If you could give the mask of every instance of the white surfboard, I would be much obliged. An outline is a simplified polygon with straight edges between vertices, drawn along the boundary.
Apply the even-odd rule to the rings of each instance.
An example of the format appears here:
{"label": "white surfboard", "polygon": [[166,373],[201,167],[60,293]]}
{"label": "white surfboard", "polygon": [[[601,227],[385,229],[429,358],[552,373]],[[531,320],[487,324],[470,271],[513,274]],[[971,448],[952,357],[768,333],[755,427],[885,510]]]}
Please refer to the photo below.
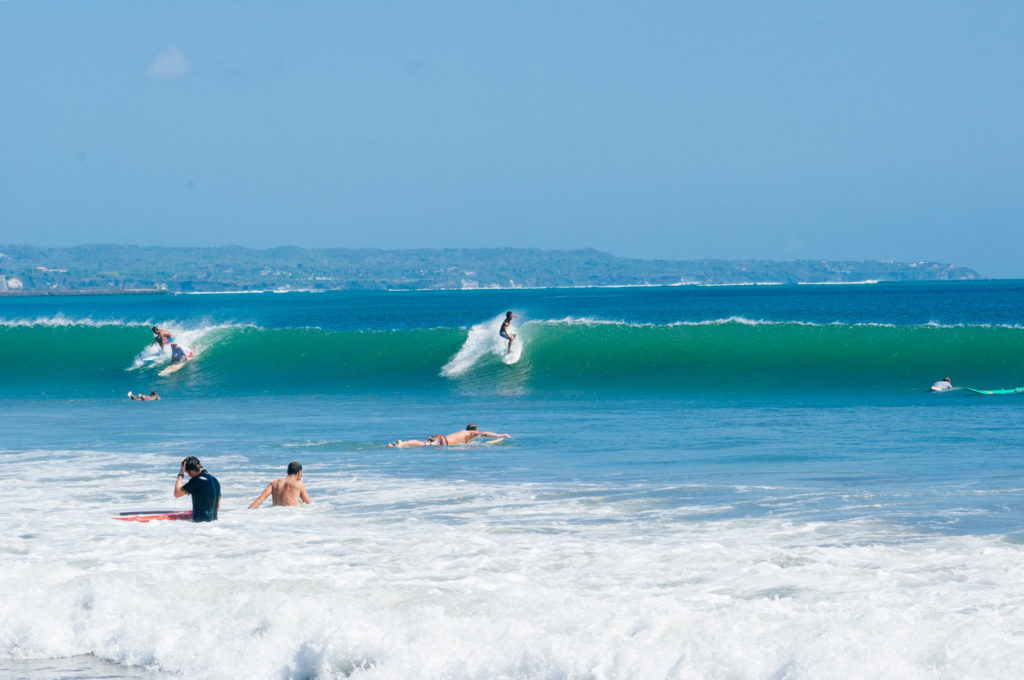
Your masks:
{"label": "white surfboard", "polygon": [[187,364],[191,361],[187,359],[178,363],[171,364],[166,367],[158,372],[158,376],[163,377],[174,373],[182,369]]}

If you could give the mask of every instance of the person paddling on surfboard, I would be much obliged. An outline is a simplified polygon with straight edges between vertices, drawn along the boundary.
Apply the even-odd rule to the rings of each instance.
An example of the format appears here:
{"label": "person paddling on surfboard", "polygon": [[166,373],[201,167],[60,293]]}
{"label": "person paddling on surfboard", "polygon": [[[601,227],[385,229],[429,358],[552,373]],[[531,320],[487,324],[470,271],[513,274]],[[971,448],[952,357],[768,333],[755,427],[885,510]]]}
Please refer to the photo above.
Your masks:
{"label": "person paddling on surfboard", "polygon": [[128,396],[131,400],[136,401],[140,401],[161,400],[156,390],[152,390],[148,395],[139,394],[135,394],[129,390]]}
{"label": "person paddling on surfboard", "polygon": [[162,349],[167,342],[173,343],[174,341],[173,333],[167,330],[161,329],[153,325],[152,331],[156,337],[154,338],[153,343],[158,344]]}
{"label": "person paddling on surfboard", "polygon": [[439,446],[448,446],[464,444],[478,437],[511,438],[507,433],[501,434],[483,431],[479,431],[475,424],[470,423],[464,430],[447,435],[437,434],[423,440],[398,440],[387,445],[391,447]]}
{"label": "person paddling on surfboard", "polygon": [[519,317],[511,311],[507,311],[506,316],[499,330],[499,336],[508,340],[508,348],[506,354],[511,353],[511,349],[512,343],[516,336],[517,335],[510,332],[509,327],[513,318]]}

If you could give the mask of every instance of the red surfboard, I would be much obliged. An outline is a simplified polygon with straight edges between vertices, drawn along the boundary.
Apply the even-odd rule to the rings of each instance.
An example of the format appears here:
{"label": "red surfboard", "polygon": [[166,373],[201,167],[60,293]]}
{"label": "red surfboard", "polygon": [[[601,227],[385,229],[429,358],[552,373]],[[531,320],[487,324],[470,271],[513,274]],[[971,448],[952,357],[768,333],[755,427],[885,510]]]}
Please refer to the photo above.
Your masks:
{"label": "red surfboard", "polygon": [[128,521],[147,522],[155,520],[192,520],[192,511],[172,511],[137,511],[120,513],[120,516],[111,518],[117,520]]}

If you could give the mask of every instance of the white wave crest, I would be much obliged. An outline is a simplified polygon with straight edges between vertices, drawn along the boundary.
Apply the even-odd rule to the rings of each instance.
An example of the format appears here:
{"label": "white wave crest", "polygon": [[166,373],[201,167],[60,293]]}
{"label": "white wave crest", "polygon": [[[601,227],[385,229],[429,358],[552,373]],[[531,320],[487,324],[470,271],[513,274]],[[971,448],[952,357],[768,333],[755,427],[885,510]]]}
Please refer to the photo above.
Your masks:
{"label": "white wave crest", "polygon": [[465,342],[458,352],[441,370],[441,375],[445,377],[457,377],[466,373],[483,357],[490,354],[500,357],[507,363],[516,363],[522,350],[522,339],[518,337],[513,346],[513,351],[506,361],[507,341],[498,335],[498,331],[505,317],[501,314],[487,321],[475,325],[470,328]]}

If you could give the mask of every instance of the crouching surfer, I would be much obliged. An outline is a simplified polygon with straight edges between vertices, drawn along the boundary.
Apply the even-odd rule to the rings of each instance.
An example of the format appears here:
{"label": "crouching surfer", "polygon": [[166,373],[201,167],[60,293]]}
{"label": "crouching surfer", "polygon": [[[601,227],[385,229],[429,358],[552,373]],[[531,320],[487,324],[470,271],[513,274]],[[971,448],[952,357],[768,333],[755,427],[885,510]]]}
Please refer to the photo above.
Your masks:
{"label": "crouching surfer", "polygon": [[[191,456],[182,460],[180,470],[176,478],[173,497],[178,498],[185,495],[190,495],[192,502],[193,514],[192,518],[194,522],[214,521],[218,519],[218,514],[221,498],[221,490],[219,481],[204,468],[197,457]],[[183,480],[187,474],[189,481],[183,484]]]}
{"label": "crouching surfer", "polygon": [[945,376],[942,380],[934,382],[929,391],[938,392],[945,391],[953,389],[950,378]]}
{"label": "crouching surfer", "polygon": [[171,365],[183,363],[188,360],[188,355],[182,347],[175,343],[171,343],[172,354],[171,352]]}

